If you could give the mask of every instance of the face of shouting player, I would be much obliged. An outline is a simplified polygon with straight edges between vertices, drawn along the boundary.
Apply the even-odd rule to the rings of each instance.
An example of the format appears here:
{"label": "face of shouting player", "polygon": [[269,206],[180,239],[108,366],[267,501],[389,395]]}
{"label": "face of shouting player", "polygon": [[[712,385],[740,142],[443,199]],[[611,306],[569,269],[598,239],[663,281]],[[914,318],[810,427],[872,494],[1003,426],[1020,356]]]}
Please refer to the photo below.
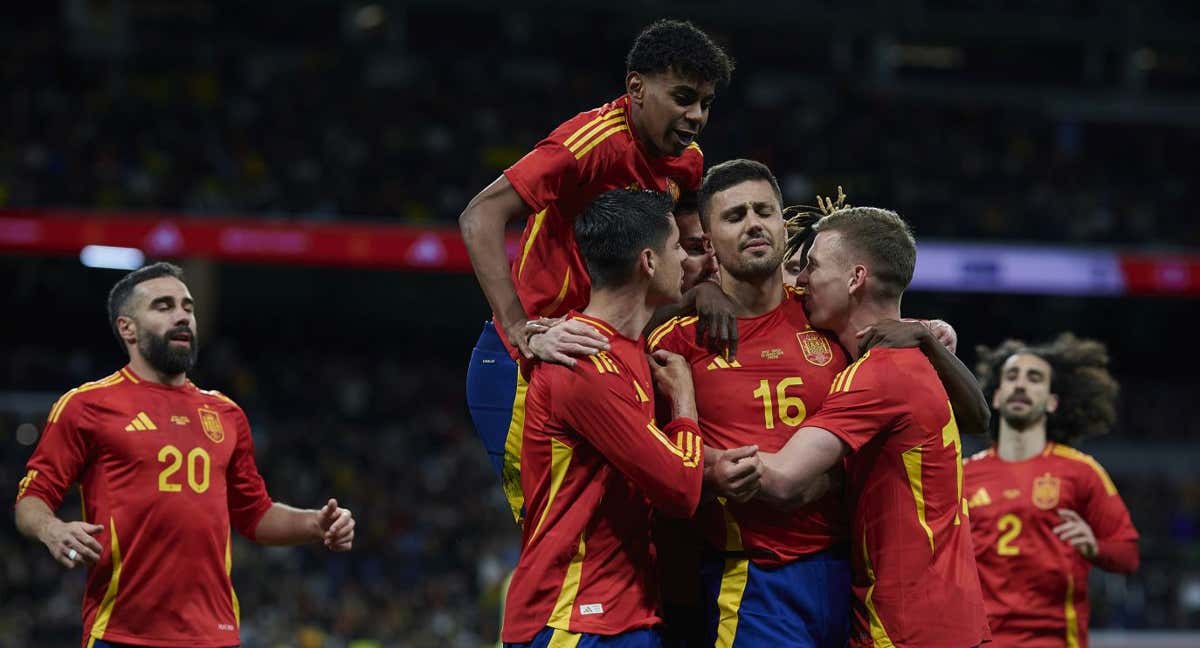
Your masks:
{"label": "face of shouting player", "polygon": [[770,183],[765,180],[750,180],[713,194],[709,199],[706,214],[710,238],[722,271],[739,280],[754,280],[779,273],[786,247],[786,231],[779,202]]}
{"label": "face of shouting player", "polygon": [[675,211],[675,221],[679,231],[680,244],[686,254],[683,264],[683,291],[689,290],[698,283],[714,276],[718,268],[716,257],[709,238],[703,231],[699,219],[699,213],[695,211]]}
{"label": "face of shouting player", "polygon": [[861,288],[861,283],[857,283],[855,270],[849,255],[842,242],[840,232],[818,232],[809,250],[805,267],[799,272],[796,285],[804,290],[802,302],[813,327],[839,332],[849,320],[853,290]]}
{"label": "face of shouting player", "polygon": [[649,298],[652,303],[659,305],[679,302],[682,296],[683,284],[683,262],[688,256],[680,244],[679,230],[673,217],[668,217],[670,229],[661,250],[646,250],[643,254],[643,265],[647,270],[651,270]]}
{"label": "face of shouting player", "polygon": [[1058,404],[1058,397],[1051,392],[1051,365],[1043,359],[1035,355],[1027,353],[1017,353],[1008,358],[1002,367],[999,384],[993,396],[992,405],[1009,425],[1018,430],[1022,430],[1043,420],[1047,414],[1056,411]]}
{"label": "face of shouting player", "polygon": [[632,72],[627,76],[627,89],[634,107],[631,118],[640,140],[649,147],[652,153],[659,156],[678,156],[696,140],[708,121],[709,111],[715,95],[715,86],[713,82],[690,79],[681,75],[672,68],[664,72],[652,74]]}
{"label": "face of shouting player", "polygon": [[136,351],[154,369],[166,375],[176,375],[187,372],[195,363],[198,350],[193,300],[185,284],[174,277],[166,276],[138,283],[130,297],[131,315],[118,316],[118,328],[126,342],[136,342]]}

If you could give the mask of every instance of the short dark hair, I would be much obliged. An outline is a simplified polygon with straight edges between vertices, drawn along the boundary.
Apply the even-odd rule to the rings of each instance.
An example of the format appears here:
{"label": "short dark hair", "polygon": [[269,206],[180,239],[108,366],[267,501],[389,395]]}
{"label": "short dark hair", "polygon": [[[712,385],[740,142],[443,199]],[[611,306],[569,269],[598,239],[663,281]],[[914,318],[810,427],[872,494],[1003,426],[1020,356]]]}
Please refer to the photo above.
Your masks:
{"label": "short dark hair", "polygon": [[627,72],[637,72],[645,74],[661,73],[673,69],[683,76],[720,85],[728,85],[735,65],[729,55],[705,33],[688,21],[672,19],[660,19],[643,29],[636,38],[626,58]]}
{"label": "short dark hair", "polygon": [[600,194],[577,218],[574,227],[575,239],[590,276],[593,289],[619,286],[628,282],[633,274],[635,260],[645,247],[661,251],[670,230],[672,201],[668,194],[651,191],[627,189],[616,189]]}
{"label": "short dark hair", "polygon": [[116,322],[118,316],[127,315],[126,309],[129,299],[137,285],[146,281],[166,276],[174,277],[180,281],[184,280],[183,270],[179,266],[166,262],[158,262],[130,272],[117,282],[110,291],[107,304],[108,314],[110,325],[122,349],[125,350],[125,344],[119,333]]}
{"label": "short dark hair", "polygon": [[746,159],[732,159],[709,168],[705,174],[699,190],[698,200],[702,223],[707,227],[707,213],[710,200],[715,194],[748,181],[763,180],[770,184],[777,199],[782,207],[782,194],[776,178],[767,166],[754,160]]}
{"label": "short dark hair", "polygon": [[[1078,338],[1069,331],[1061,334],[1052,342],[1031,346],[1019,340],[1010,339],[993,349],[982,346],[976,348],[978,359],[976,374],[983,390],[989,399],[999,386],[1004,363],[1013,355],[1028,354],[1041,358],[1051,366],[1050,392],[1057,395],[1059,400],[1057,411],[1047,417],[1047,437],[1054,442],[1072,445],[1087,437],[1106,434],[1117,420],[1116,405],[1120,385],[1108,370],[1109,356],[1104,344],[1095,340]],[[989,428],[993,439],[998,437],[998,422]],[[992,417],[993,422],[1000,417]]]}
{"label": "short dark hair", "polygon": [[878,281],[877,294],[881,298],[898,299],[908,287],[915,271],[916,255],[916,244],[910,227],[895,211],[874,207],[851,207],[836,211],[820,219],[812,228],[817,232],[839,232],[847,244],[867,257],[872,276]]}

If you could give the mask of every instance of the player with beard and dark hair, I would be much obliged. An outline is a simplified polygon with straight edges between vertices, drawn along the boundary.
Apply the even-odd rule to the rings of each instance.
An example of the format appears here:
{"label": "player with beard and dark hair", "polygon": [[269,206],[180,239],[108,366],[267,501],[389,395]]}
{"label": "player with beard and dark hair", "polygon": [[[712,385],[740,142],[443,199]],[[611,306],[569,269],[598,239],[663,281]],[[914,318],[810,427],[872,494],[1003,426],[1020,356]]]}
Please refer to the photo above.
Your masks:
{"label": "player with beard and dark hair", "polygon": [[964,466],[964,485],[968,498],[977,564],[995,646],[1086,646],[1089,609],[1087,593],[1088,574],[1092,565],[1117,574],[1134,572],[1138,565],[1138,533],[1111,479],[1095,459],[1071,447],[1085,437],[1106,433],[1115,422],[1118,384],[1108,371],[1108,353],[1102,343],[1065,333],[1050,343],[1033,347],[1012,339],[994,349],[980,348],[977,374],[999,415],[992,429],[993,447],[973,456]]}
{"label": "player with beard and dark hair", "polygon": [[[351,512],[330,499],[321,510],[301,510],[271,501],[255,463],[249,423],[241,408],[221,393],[198,389],[185,375],[198,357],[194,303],[178,266],[159,262],[126,275],[111,290],[108,308],[113,330],[129,357],[129,364],[109,376],[69,391],[52,406],[42,438],[19,485],[15,509],[16,524],[21,533],[44,543],[54,559],[69,569],[81,564],[89,566],[83,606],[84,647],[91,648],[126,645],[180,645],[219,648],[239,645],[239,605],[229,577],[231,529],[263,545],[288,545],[322,541],[332,552],[351,549],[355,524]],[[55,515],[68,488],[78,482],[83,500],[83,520],[66,522]]]}

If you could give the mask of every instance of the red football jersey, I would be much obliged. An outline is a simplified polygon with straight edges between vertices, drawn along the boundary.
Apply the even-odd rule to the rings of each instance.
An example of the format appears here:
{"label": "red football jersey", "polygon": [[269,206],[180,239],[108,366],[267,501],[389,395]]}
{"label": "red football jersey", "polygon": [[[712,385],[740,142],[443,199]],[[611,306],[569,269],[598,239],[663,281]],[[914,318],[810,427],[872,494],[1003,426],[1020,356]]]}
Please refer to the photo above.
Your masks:
{"label": "red football jersey", "polygon": [[[1050,442],[1042,453],[1025,461],[1007,462],[997,456],[994,448],[975,455],[964,466],[964,485],[970,511],[976,561],[995,645],[1030,647],[1069,646],[1086,647],[1090,611],[1087,594],[1088,572],[1093,563],[1113,571],[1130,572],[1136,570],[1138,533],[1122,500],[1109,476],[1093,458],[1070,447]],[[1099,555],[1090,562],[1052,532],[1063,521],[1057,509],[1074,510],[1090,525],[1097,539]]]}
{"label": "red football jersey", "polygon": [[[599,194],[616,188],[631,187],[668,192],[677,198],[681,190],[692,191],[699,189],[703,164],[702,151],[693,143],[678,157],[651,156],[634,134],[629,115],[630,98],[626,95],[595,109],[583,112],[559,126],[526,155],[503,173],[531,210],[511,270],[517,293],[528,315],[555,317],[586,306],[590,295],[590,280],[576,245],[573,230],[575,218]],[[512,351],[501,327],[496,329]]]}
{"label": "red football jersey", "polygon": [[909,646],[962,648],[979,644],[989,635],[974,557],[962,486],[961,442],[948,397],[933,367],[918,349],[875,348],[862,356],[835,379],[824,405],[804,425],[825,429],[842,439],[853,452],[846,460],[847,482],[851,506],[853,586],[856,597],[852,646]]}
{"label": "red football jersey", "polygon": [[242,409],[221,394],[198,389],[190,382],[178,388],[142,380],[127,366],[113,375],[69,391],[52,406],[43,436],[29,462],[16,499],[36,496],[56,511],[70,485],[80,483],[85,520],[105,527],[98,539],[104,550],[99,561],[89,569],[83,605],[84,645],[90,636],[110,642],[157,646],[221,647],[239,644],[239,608],[229,575],[231,527],[252,540],[259,521],[272,504],[255,463],[249,425]]}
{"label": "red football jersey", "polygon": [[[728,360],[695,343],[695,316],[670,319],[650,335],[649,350],[664,349],[684,356],[691,365],[701,432],[707,444],[722,450],[755,444],[764,452],[778,452],[810,413],[820,409],[835,376],[846,366],[846,356],[836,339],[811,328],[795,288],[786,287],[784,301],[774,310],[757,318],[738,318],[739,352],[736,360]],[[774,567],[827,548],[847,537],[845,505],[841,493],[832,494],[792,512],[782,512],[758,500],[742,504],[717,501],[703,507],[700,518],[711,546],[727,551],[744,551],[757,564]]]}
{"label": "red football jersey", "polygon": [[679,419],[659,430],[653,419],[653,387],[642,341],[628,339],[600,320],[572,313],[610,338],[611,350],[578,361],[574,368],[551,364],[535,365],[527,392],[521,478],[527,508],[520,559],[509,588],[502,633],[504,642],[527,642],[547,626],[572,632],[610,635],[658,624],[655,555],[650,533],[652,507],[675,516],[691,516],[699,502],[703,468],[703,449],[694,420]]}

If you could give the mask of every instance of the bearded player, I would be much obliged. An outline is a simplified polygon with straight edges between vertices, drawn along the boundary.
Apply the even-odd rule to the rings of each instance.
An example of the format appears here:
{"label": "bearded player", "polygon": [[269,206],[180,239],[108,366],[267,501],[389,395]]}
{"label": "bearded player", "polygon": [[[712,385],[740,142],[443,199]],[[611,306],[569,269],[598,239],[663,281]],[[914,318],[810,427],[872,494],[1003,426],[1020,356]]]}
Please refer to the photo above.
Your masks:
{"label": "bearded player", "polygon": [[[45,431],[19,486],[15,511],[17,528],[23,535],[43,542],[54,559],[65,567],[88,566],[83,608],[84,646],[91,648],[118,646],[181,646],[219,648],[239,645],[240,607],[230,579],[232,530],[262,545],[288,545],[322,541],[333,552],[351,549],[355,525],[351,513],[331,499],[321,510],[299,510],[271,500],[257,468],[249,423],[241,408],[219,392],[201,390],[186,378],[198,351],[194,304],[179,267],[160,262],[129,273],[113,286],[108,303],[110,323],[130,362],[112,375],[69,391],[52,406]],[[78,482],[83,502],[83,520],[66,522],[55,515],[68,488]]]}
{"label": "bearded player", "polygon": [[1093,566],[1110,572],[1131,573],[1138,568],[1138,533],[1112,480],[1095,459],[1071,447],[1086,437],[1107,433],[1115,421],[1118,384],[1108,371],[1108,354],[1103,344],[1066,333],[1049,343],[1032,347],[1011,339],[995,349],[979,348],[978,376],[999,415],[993,431],[993,447],[972,457],[964,467],[964,482],[970,508],[977,563],[995,646],[1086,647],[1089,610],[1087,591],[1088,573]]}

